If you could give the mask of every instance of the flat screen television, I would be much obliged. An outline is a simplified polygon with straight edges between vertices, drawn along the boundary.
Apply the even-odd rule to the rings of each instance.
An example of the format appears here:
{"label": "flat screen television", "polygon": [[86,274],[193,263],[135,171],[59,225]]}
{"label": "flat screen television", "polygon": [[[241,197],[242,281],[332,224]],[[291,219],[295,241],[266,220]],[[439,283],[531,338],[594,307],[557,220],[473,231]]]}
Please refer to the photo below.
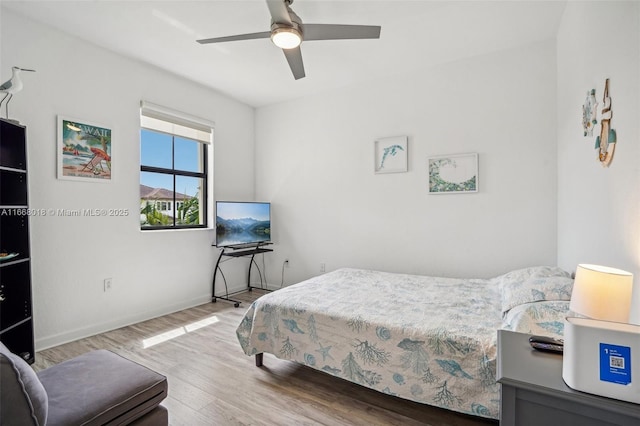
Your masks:
{"label": "flat screen television", "polygon": [[271,212],[270,203],[266,202],[242,202],[216,201],[216,246],[220,247],[233,246],[258,245],[271,242]]}

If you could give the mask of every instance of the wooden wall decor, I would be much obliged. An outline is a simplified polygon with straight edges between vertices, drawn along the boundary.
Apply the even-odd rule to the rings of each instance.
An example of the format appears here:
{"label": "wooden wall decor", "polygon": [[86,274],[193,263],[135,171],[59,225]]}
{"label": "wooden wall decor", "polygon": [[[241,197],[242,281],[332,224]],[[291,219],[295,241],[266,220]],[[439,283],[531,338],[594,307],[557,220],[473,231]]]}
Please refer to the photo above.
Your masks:
{"label": "wooden wall decor", "polygon": [[601,113],[601,127],[600,134],[596,139],[595,147],[598,151],[598,158],[603,167],[608,167],[612,161],[617,140],[616,139],[616,131],[611,126],[612,113],[611,106],[611,99],[609,96],[609,79],[606,79],[603,97],[603,105]]}

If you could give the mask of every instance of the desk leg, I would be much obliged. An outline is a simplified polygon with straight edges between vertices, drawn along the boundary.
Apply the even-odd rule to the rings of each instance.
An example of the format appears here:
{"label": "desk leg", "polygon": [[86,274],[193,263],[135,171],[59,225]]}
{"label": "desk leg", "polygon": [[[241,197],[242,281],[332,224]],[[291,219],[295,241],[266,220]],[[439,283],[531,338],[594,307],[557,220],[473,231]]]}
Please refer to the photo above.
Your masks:
{"label": "desk leg", "polygon": [[252,266],[254,262],[255,255],[254,253],[251,257],[248,269],[248,271],[247,286],[249,291],[252,291],[251,280],[250,282],[251,272]]}
{"label": "desk leg", "polygon": [[[248,289],[250,292],[254,288],[263,290],[268,291],[272,291],[267,288],[266,287],[267,282],[264,282],[262,273],[258,264],[255,260],[255,255],[256,254],[252,255],[251,260],[249,264],[248,279],[247,283]],[[260,281],[261,285],[260,287],[255,287],[251,286],[251,282],[250,280],[252,265],[255,264],[260,277]]]}
{"label": "desk leg", "polygon": [[[220,252],[214,268],[212,282],[212,303],[214,303],[219,299],[231,302],[233,302],[235,308],[239,307],[241,302],[233,299],[229,298],[227,283],[223,273],[219,265],[222,257],[224,256],[224,247]],[[222,276],[225,286],[225,297],[220,296],[216,296],[216,277],[219,270]]]}

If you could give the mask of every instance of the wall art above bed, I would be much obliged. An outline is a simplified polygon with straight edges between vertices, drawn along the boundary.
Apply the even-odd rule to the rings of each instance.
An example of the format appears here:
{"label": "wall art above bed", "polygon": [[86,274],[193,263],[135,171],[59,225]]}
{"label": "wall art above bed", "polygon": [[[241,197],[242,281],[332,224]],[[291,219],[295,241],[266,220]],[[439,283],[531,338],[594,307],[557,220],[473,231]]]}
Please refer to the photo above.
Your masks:
{"label": "wall art above bed", "polygon": [[461,154],[432,157],[428,158],[429,178],[429,194],[463,193],[478,192],[478,153],[468,153],[466,154]]}
{"label": "wall art above bed", "polygon": [[408,136],[396,136],[377,139],[374,143],[374,148],[375,166],[374,170],[376,174],[385,173],[390,173],[407,172],[408,168],[408,158],[407,154],[408,144]]}

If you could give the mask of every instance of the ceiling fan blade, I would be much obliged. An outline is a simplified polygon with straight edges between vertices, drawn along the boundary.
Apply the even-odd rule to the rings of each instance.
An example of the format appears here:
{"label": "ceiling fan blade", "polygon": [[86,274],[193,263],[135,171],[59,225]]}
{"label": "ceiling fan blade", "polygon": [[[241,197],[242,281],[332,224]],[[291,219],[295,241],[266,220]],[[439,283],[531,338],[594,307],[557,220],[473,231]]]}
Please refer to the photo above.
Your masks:
{"label": "ceiling fan blade", "polygon": [[272,19],[274,23],[292,25],[291,17],[290,16],[287,5],[285,3],[286,0],[266,0]]}
{"label": "ceiling fan blade", "polygon": [[303,24],[303,36],[305,41],[316,40],[358,39],[378,39],[380,36],[381,26],[351,25],[317,24]]}
{"label": "ceiling fan blade", "polygon": [[301,51],[300,46],[290,49],[282,49],[288,62],[295,79],[297,80],[305,77],[305,73]]}
{"label": "ceiling fan blade", "polygon": [[221,37],[197,40],[198,43],[203,44],[225,42],[243,40],[257,39],[270,38],[271,32],[262,32],[230,36]]}

